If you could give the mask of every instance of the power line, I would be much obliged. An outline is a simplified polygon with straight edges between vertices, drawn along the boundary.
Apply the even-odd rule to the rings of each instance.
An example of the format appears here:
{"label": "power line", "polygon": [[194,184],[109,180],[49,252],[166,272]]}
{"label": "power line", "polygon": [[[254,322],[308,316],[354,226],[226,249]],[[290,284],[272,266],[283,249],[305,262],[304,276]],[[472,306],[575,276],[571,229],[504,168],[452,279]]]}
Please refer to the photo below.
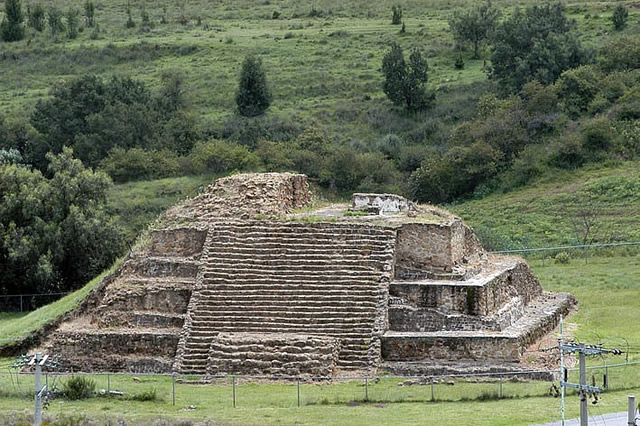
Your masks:
{"label": "power line", "polygon": [[551,247],[533,248],[514,249],[494,251],[490,251],[489,253],[494,254],[518,253],[556,250],[584,248],[614,247],[623,246],[633,246],[640,245],[640,240],[635,242],[606,243],[585,244],[579,245],[572,245]]}

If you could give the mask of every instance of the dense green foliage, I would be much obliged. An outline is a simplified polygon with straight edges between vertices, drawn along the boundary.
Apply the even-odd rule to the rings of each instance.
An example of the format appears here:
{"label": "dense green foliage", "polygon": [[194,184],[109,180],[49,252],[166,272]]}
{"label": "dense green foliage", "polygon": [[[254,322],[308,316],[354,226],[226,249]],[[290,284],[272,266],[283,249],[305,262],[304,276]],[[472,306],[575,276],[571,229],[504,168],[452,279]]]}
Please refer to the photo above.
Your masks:
{"label": "dense green foliage", "polygon": [[519,90],[528,82],[535,79],[545,84],[553,84],[563,71],[581,65],[589,60],[588,52],[583,49],[574,31],[575,23],[567,18],[564,12],[564,6],[560,3],[537,5],[527,7],[524,11],[516,9],[514,13],[499,25],[496,31],[491,59],[492,63],[491,77],[497,80],[503,92],[512,93]]}
{"label": "dense green foliage", "polygon": [[73,157],[70,149],[66,149],[58,155],[48,154],[50,180],[40,173],[21,165],[9,164],[0,165],[0,259],[0,292],[4,294],[19,293],[33,293],[70,290],[87,281],[112,263],[122,249],[121,233],[113,220],[107,217],[104,211],[107,190],[110,184],[108,176],[85,169],[81,162]]}
{"label": "dense green foliage", "polygon": [[23,25],[24,17],[20,0],[5,0],[5,15],[0,25],[0,38],[6,42],[13,42],[21,40],[24,38],[24,29]]}
{"label": "dense green foliage", "polygon": [[239,113],[244,116],[249,117],[254,117],[263,114],[271,104],[272,96],[266,80],[266,76],[262,66],[262,62],[257,56],[248,56],[243,62],[239,80],[238,89],[236,93],[236,102]]}
{"label": "dense green foliage", "polygon": [[500,16],[500,10],[493,6],[491,2],[487,2],[467,9],[455,11],[453,15],[449,21],[449,25],[454,37],[458,43],[472,43],[474,52],[473,58],[479,58],[479,48],[481,43],[490,39],[493,35]]}

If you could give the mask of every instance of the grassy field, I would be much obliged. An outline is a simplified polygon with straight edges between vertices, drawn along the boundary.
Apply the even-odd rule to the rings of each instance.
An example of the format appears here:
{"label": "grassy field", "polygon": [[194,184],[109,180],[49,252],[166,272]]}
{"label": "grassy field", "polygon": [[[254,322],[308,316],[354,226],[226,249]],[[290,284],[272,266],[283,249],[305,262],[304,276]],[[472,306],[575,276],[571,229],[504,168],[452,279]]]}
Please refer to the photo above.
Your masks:
{"label": "grassy field", "polygon": [[[430,83],[438,92],[441,100],[436,110],[417,118],[418,123],[435,116],[456,120],[457,109],[452,107],[451,91],[474,82],[486,82],[485,63],[488,53],[484,50],[481,59],[471,60],[471,52],[464,52],[466,62],[463,70],[453,68],[457,55],[447,21],[454,9],[468,6],[469,0],[432,0],[427,4],[415,0],[366,2],[302,1],[220,1],[212,3],[199,0],[185,1],[186,26],[176,23],[182,13],[173,1],[147,2],[145,7],[154,25],[147,30],[126,28],[126,2],[97,2],[96,18],[101,30],[95,39],[89,27],[75,40],[66,40],[62,34],[58,42],[52,42],[49,32],[31,33],[24,41],[2,45],[4,77],[0,83],[0,112],[9,115],[23,115],[23,107],[30,108],[57,81],[88,73],[108,76],[116,73],[133,76],[157,87],[163,72],[174,68],[186,73],[191,100],[196,110],[216,128],[222,128],[233,116],[235,88],[242,58],[249,53],[257,53],[262,57],[275,100],[268,116],[293,118],[307,126],[318,124],[340,140],[356,139],[364,141],[391,133],[403,120],[402,114],[392,111],[382,92],[381,59],[391,42],[396,41],[406,48],[419,45],[429,57]],[[568,1],[568,14],[577,20],[586,44],[595,46],[606,42],[612,36],[610,17],[616,2]],[[399,35],[399,26],[390,25],[391,6],[398,3],[403,6],[407,32]],[[533,1],[498,0],[494,3],[509,13],[514,5],[528,5]],[[133,19],[140,24],[142,2],[131,2]],[[63,9],[73,6],[81,8],[83,1],[56,2]],[[630,35],[637,34],[639,26],[631,25],[624,31]],[[638,19],[637,9],[631,9],[630,23]],[[275,11],[280,14],[278,19],[272,19]],[[167,24],[160,23],[164,14]]]}
{"label": "grassy field", "polygon": [[636,172],[640,166],[639,162],[631,162],[608,167],[599,166],[572,171],[560,172],[546,178],[542,181],[504,194],[493,194],[481,199],[463,202],[447,207],[460,216],[473,227],[487,246],[494,249],[509,249],[527,247],[546,247],[571,244],[577,244],[579,240],[571,221],[587,206],[591,205],[597,213],[593,234],[596,242],[607,243],[625,241],[640,241],[640,229],[638,225],[638,207],[640,203],[640,175]]}

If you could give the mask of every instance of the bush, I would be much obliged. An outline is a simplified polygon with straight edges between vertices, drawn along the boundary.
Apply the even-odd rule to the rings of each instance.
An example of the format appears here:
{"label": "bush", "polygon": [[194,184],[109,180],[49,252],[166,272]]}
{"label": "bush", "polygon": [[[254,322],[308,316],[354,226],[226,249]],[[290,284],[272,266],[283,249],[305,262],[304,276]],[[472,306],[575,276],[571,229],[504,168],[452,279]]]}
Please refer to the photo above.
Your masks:
{"label": "bush", "polygon": [[636,37],[618,37],[603,47],[600,52],[600,59],[599,63],[601,68],[605,71],[609,72],[616,71],[625,71],[640,68],[640,40]]}
{"label": "bush", "polygon": [[584,157],[582,143],[578,137],[574,135],[568,135],[563,138],[556,140],[551,146],[551,152],[549,162],[552,166],[568,169],[574,169],[580,167],[584,162]]}
{"label": "bush", "polygon": [[563,73],[556,84],[556,90],[566,112],[573,118],[577,117],[588,110],[590,104],[600,90],[602,76],[591,64],[573,69],[571,69]]}
{"label": "bush", "polygon": [[247,147],[220,140],[212,140],[205,142],[200,142],[195,145],[189,156],[194,170],[199,173],[225,173],[236,170],[240,171],[249,170],[254,170],[259,167],[260,161],[257,155],[249,151]]}
{"label": "bush", "polygon": [[138,148],[134,148],[127,150],[117,147],[112,149],[107,157],[100,164],[100,169],[108,173],[115,182],[125,182],[135,180],[145,180],[176,176],[180,174],[180,168],[177,155],[173,152],[166,149],[158,151],[148,151]]}
{"label": "bush", "polygon": [[605,118],[597,118],[599,119],[592,120],[586,125],[582,133],[582,146],[588,151],[592,152],[601,151],[609,149],[614,142],[616,135],[615,129],[613,129],[609,120]]}
{"label": "bush", "polygon": [[623,4],[618,4],[615,9],[612,16],[612,21],[614,25],[615,30],[619,31],[623,29],[626,25],[628,17],[628,11]]}
{"label": "bush", "polygon": [[77,400],[89,398],[94,396],[96,384],[94,380],[84,376],[73,376],[64,383],[62,391],[63,390],[64,395],[69,399],[72,400]]}
{"label": "bush", "polygon": [[554,261],[556,264],[560,264],[564,265],[569,264],[571,259],[570,255],[566,252],[560,252],[554,257]]}
{"label": "bush", "polygon": [[127,396],[127,398],[126,399],[134,401],[144,402],[151,401],[155,401],[159,399],[157,395],[156,389],[154,389],[150,390],[144,391]]}

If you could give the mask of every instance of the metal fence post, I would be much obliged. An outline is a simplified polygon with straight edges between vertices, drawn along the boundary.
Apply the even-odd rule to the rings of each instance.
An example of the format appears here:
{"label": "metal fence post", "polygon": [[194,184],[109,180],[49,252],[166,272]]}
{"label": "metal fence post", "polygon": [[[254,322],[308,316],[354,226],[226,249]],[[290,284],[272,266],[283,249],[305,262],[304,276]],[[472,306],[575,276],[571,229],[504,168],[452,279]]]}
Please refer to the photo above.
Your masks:
{"label": "metal fence post", "polygon": [[172,405],[175,406],[176,400],[176,391],[175,393],[176,385],[176,378],[175,374],[176,373],[172,374]]}
{"label": "metal fence post", "polygon": [[110,396],[110,374],[107,374],[107,396]]}
{"label": "metal fence post", "polygon": [[435,397],[434,399],[434,380],[432,376],[431,381],[431,401],[434,401]]}
{"label": "metal fence post", "polygon": [[235,376],[232,376],[232,400],[233,408],[236,408],[236,380]]}
{"label": "metal fence post", "polygon": [[367,402],[369,401],[368,390],[368,377],[365,377],[365,402]]}
{"label": "metal fence post", "polygon": [[297,381],[297,403],[298,409],[301,405],[301,395],[300,382],[300,378],[298,378]]}
{"label": "metal fence post", "polygon": [[500,386],[499,393],[499,398],[502,399],[503,397],[503,378],[504,377],[500,376],[499,385]]}
{"label": "metal fence post", "polygon": [[23,312],[23,297],[24,296],[20,295],[20,312]]}

